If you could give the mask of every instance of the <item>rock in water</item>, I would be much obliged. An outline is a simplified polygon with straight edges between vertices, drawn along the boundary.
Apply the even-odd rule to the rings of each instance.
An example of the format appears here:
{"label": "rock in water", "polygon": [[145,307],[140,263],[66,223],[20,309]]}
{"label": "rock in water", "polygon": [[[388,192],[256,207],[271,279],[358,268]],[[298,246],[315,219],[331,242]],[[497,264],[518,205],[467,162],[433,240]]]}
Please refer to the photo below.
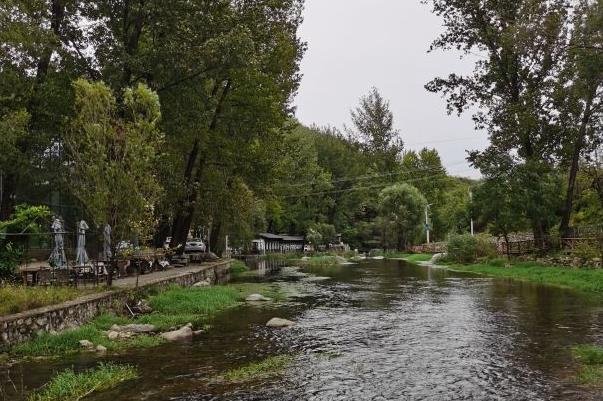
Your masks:
{"label": "rock in water", "polygon": [[271,320],[267,322],[266,326],[268,327],[279,328],[291,327],[291,326],[295,325],[295,322],[285,319],[279,318],[272,318]]}
{"label": "rock in water", "polygon": [[101,345],[97,345],[96,350],[97,352],[101,353],[105,353],[107,352],[107,348]]}
{"label": "rock in water", "polygon": [[247,297],[246,296],[246,301],[251,302],[265,302],[272,301],[272,299],[270,298],[268,298],[260,294],[252,294]]}
{"label": "rock in water", "polygon": [[187,326],[185,326],[177,330],[169,332],[161,333],[160,336],[169,342],[190,341],[193,337],[193,329]]}
{"label": "rock in water", "polygon": [[109,330],[116,332],[128,332],[137,334],[158,332],[158,331],[156,326],[149,324],[128,324],[121,326],[117,325],[113,325]]}
{"label": "rock in water", "polygon": [[94,344],[88,340],[80,340],[79,343],[81,347],[88,349],[94,348]]}

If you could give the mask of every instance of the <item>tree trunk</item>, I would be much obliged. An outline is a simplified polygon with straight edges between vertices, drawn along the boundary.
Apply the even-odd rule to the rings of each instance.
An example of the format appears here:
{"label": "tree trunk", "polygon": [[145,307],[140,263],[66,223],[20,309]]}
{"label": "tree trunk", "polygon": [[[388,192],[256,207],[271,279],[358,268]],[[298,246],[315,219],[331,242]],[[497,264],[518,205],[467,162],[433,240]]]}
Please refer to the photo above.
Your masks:
{"label": "tree trunk", "polygon": [[14,195],[17,189],[16,184],[16,176],[13,174],[4,174],[0,171],[0,220],[8,220],[10,217],[14,209]]}
{"label": "tree trunk", "polygon": [[[178,203],[172,229],[172,241],[170,245],[173,248],[185,244],[190,228],[196,208],[196,204],[199,196],[201,179],[205,167],[206,159],[204,155],[199,157],[200,148],[201,144],[199,138],[197,138],[189,155],[184,177],[186,193],[184,199]],[[222,111],[224,101],[231,88],[231,81],[227,80],[213,115],[212,120],[209,126],[209,132],[215,131],[217,125],[218,119]],[[197,165],[196,175],[191,179],[195,165]]]}
{"label": "tree trunk", "polygon": [[571,163],[566,196],[562,217],[559,230],[560,236],[563,238],[567,238],[571,235],[569,225],[570,220],[573,207],[573,202],[575,194],[575,186],[579,165],[580,155],[584,145],[584,141],[587,131],[587,127],[590,120],[593,97],[589,96],[583,115],[577,138],[574,146]]}
{"label": "tree trunk", "polygon": [[220,241],[221,229],[222,224],[220,220],[219,220],[214,223],[213,223],[211,227],[210,242],[210,248],[214,253],[219,254],[221,253],[219,249],[218,250],[218,245]]}

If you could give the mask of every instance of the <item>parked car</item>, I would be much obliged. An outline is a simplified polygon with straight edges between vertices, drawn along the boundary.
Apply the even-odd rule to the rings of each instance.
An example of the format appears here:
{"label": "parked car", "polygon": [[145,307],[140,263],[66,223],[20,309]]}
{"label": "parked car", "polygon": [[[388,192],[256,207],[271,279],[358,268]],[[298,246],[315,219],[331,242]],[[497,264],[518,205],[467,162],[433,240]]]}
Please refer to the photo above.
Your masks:
{"label": "parked car", "polygon": [[201,253],[206,251],[206,246],[202,240],[198,239],[188,240],[185,246],[185,253]]}

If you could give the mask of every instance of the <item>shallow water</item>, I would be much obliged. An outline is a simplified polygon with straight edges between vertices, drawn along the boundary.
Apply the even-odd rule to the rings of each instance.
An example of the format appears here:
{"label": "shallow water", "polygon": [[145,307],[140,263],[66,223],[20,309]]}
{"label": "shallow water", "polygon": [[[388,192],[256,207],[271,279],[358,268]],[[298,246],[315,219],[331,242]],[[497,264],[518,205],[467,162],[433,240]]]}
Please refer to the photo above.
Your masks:
{"label": "shallow water", "polygon": [[[318,268],[303,271],[307,276],[287,267],[281,274],[264,279],[278,282],[284,292],[290,295],[288,302],[256,306],[248,305],[226,311],[213,321],[211,330],[190,344],[172,344],[109,358],[139,366],[141,379],[126,383],[113,390],[86,398],[97,401],[137,400],[444,400],[603,400],[601,391],[577,386],[572,378],[576,369],[568,348],[575,344],[602,341],[603,310],[600,305],[569,291],[506,280],[491,280],[434,268],[420,267],[400,261],[370,261],[356,265]],[[5,399],[16,399],[14,388],[22,392],[41,386],[54,372],[73,366],[76,370],[95,365],[99,361],[86,355],[62,361],[18,365],[0,372]],[[294,362],[280,377],[241,384],[223,383],[216,377],[228,370],[278,354],[293,354]],[[264,325],[271,317],[284,317],[298,322],[293,328],[282,330],[267,329]],[[315,276],[332,278],[328,280],[316,280]],[[14,384],[5,380],[9,372]]]}

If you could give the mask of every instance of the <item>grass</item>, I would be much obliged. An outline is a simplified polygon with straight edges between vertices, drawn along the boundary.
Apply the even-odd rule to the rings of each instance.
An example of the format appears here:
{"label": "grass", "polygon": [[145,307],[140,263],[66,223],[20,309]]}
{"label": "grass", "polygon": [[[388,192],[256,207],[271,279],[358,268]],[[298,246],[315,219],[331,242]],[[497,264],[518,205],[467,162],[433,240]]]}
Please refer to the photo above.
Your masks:
{"label": "grass", "polygon": [[222,379],[232,382],[243,382],[261,378],[265,378],[274,376],[282,372],[292,361],[293,357],[289,355],[280,355],[267,358],[261,361],[249,364],[239,368],[228,371],[222,377]]}
{"label": "grass", "polygon": [[56,334],[45,333],[32,340],[14,346],[10,351],[14,355],[22,357],[31,357],[35,356],[52,357],[75,353],[81,351],[80,340],[90,340],[93,344],[105,346],[108,351],[117,351],[129,348],[146,348],[156,346],[160,344],[164,341],[161,337],[146,335],[142,335],[122,340],[111,340],[102,332],[107,330],[114,324],[126,324],[132,322],[127,319],[108,314],[104,314],[96,318],[92,322],[77,328],[60,332]]}
{"label": "grass", "polygon": [[544,266],[531,262],[513,263],[506,267],[486,263],[466,265],[450,265],[451,270],[476,273],[493,277],[506,278],[511,278],[535,283],[551,285],[574,289],[582,292],[594,294],[603,294],[603,270],[599,269],[584,269]]}
{"label": "grass", "polygon": [[378,252],[372,256],[382,256],[388,259],[403,259],[407,261],[413,262],[417,262],[430,261],[434,255],[430,254],[417,254],[404,252],[392,251],[387,251],[383,252]]}
{"label": "grass", "polygon": [[584,344],[586,345],[580,345],[573,347],[572,352],[574,356],[580,364],[580,370],[577,377],[580,382],[584,384],[588,384],[592,385],[599,384],[603,381],[603,348],[595,345]]}
{"label": "grass", "polygon": [[95,369],[91,369],[80,373],[76,373],[72,370],[67,370],[57,375],[39,391],[35,392],[28,397],[28,401],[77,401],[94,392],[106,390],[115,387],[123,382],[137,378],[138,374],[135,368],[128,365],[101,364]]}
{"label": "grass", "polygon": [[165,291],[149,298],[149,302],[154,312],[133,320],[109,314],[101,315],[89,323],[80,327],[55,334],[45,333],[30,341],[19,344],[11,349],[12,354],[22,357],[42,356],[51,357],[74,353],[81,351],[80,340],[87,340],[96,345],[102,345],[109,351],[118,351],[130,348],[150,348],[161,344],[165,341],[159,336],[143,335],[135,336],[128,339],[109,339],[104,332],[114,324],[143,323],[155,325],[161,331],[165,331],[178,328],[188,323],[198,326],[204,323],[220,311],[238,303],[241,297],[240,293],[236,289],[224,286],[193,288],[172,287]]}
{"label": "grass", "polygon": [[70,287],[30,287],[14,285],[0,286],[0,316],[17,313],[41,307],[57,304],[74,299],[81,296],[99,291],[92,289],[78,289]]}
{"label": "grass", "polygon": [[231,263],[230,270],[231,276],[234,278],[240,277],[249,271],[249,269],[245,263],[239,260],[233,260]]}
{"label": "grass", "polygon": [[343,261],[341,257],[330,255],[323,255],[319,256],[312,256],[305,259],[301,261],[302,265],[311,267],[339,265]]}
{"label": "grass", "polygon": [[221,311],[229,307],[236,305],[240,300],[240,295],[237,290],[228,286],[213,286],[215,287],[193,288],[172,287],[165,291],[157,295],[150,297],[149,303],[155,312],[141,317],[136,320],[140,323],[154,324],[161,330],[165,330],[178,327],[188,323],[193,323],[193,325],[201,325]]}

